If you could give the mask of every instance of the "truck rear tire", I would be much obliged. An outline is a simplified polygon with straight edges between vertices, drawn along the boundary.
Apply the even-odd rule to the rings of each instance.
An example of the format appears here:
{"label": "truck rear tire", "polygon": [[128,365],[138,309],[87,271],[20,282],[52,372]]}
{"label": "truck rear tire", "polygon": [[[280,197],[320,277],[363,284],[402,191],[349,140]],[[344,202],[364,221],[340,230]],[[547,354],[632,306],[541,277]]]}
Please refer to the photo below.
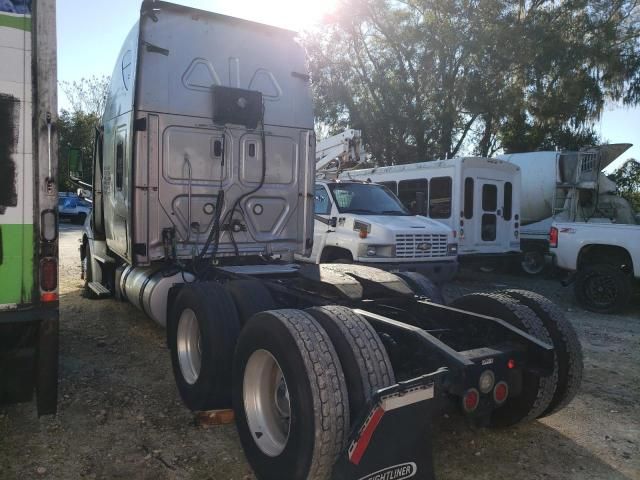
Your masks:
{"label": "truck rear tire", "polygon": [[169,310],[167,325],[168,344],[171,352],[172,365],[177,388],[184,403],[191,411],[231,408],[231,373],[234,349],[239,335],[240,326],[236,310],[232,299],[222,286],[213,282],[185,284],[179,292]]}
{"label": "truck rear tire", "polygon": [[618,266],[610,264],[595,264],[586,266],[578,270],[574,288],[575,294],[579,304],[589,311],[608,314],[619,312],[629,304],[632,294],[632,276],[626,273]]}
{"label": "truck rear tire", "polygon": [[347,307],[335,305],[309,308],[305,311],[312,315],[327,333],[337,352],[345,377],[348,390],[350,414],[350,418],[355,419],[361,412],[373,393],[382,388],[395,384],[395,375],[387,353],[381,340],[374,329],[363,317]]}
{"label": "truck rear tire", "polygon": [[331,477],[332,468],[343,446],[349,424],[349,411],[346,384],[338,356],[327,334],[310,314],[299,310],[288,309],[257,313],[244,327],[238,341],[233,368],[233,402],[239,436],[247,458],[258,478],[268,480],[302,480],[306,479],[327,480]]}
{"label": "truck rear tire", "polygon": [[[516,397],[509,397],[504,404],[493,411],[490,421],[490,425],[496,427],[506,427],[534,420],[545,412],[552,400],[556,389],[557,379],[557,365],[552,375],[548,377],[541,377],[529,372],[523,371],[522,392]],[[472,293],[452,301],[451,306],[456,308],[499,318],[543,341],[552,344],[551,338],[541,319],[528,307],[505,295],[484,293]]]}
{"label": "truck rear tire", "polygon": [[529,291],[512,289],[501,292],[532,309],[542,321],[552,340],[556,353],[558,376],[558,383],[552,401],[539,418],[551,415],[560,410],[570,403],[577,393],[580,387],[583,373],[583,357],[581,345],[575,330],[572,325],[566,318],[561,310],[551,301],[539,294]]}
{"label": "truck rear tire", "polygon": [[224,287],[233,299],[238,312],[241,325],[244,325],[254,314],[264,311],[276,309],[277,306],[269,290],[265,287],[263,282],[253,279],[245,280],[233,280],[226,283]]}
{"label": "truck rear tire", "polygon": [[393,274],[399,277],[406,282],[409,287],[416,295],[428,298],[433,303],[444,305],[445,301],[442,293],[439,287],[437,286],[426,276],[416,272],[410,272],[406,271],[404,272],[393,272]]}
{"label": "truck rear tire", "polygon": [[56,317],[55,319],[41,321],[38,330],[38,345],[36,365],[36,403],[38,416],[56,414],[57,410],[58,384],[59,346],[59,321]]}

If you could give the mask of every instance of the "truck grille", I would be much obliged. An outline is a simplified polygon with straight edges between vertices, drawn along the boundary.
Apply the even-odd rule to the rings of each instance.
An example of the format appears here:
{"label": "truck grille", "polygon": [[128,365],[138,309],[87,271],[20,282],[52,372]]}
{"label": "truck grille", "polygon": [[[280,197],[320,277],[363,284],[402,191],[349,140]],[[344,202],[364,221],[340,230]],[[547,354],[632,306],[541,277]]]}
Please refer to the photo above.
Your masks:
{"label": "truck grille", "polygon": [[443,257],[447,256],[447,235],[427,234],[396,234],[396,257],[403,258],[424,258]]}

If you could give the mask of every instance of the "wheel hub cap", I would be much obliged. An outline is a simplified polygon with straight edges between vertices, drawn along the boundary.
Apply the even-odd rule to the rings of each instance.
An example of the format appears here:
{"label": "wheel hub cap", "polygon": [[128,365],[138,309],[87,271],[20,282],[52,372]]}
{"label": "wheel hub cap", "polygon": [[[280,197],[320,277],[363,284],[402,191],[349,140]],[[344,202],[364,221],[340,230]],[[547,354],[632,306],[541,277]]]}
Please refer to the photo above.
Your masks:
{"label": "wheel hub cap", "polygon": [[285,448],[289,437],[291,408],[288,389],[285,377],[278,363],[271,353],[261,348],[252,353],[245,368],[243,383],[243,399],[248,425],[256,444],[264,454],[273,457],[278,456]]}
{"label": "wheel hub cap", "polygon": [[202,353],[200,332],[197,318],[194,311],[190,309],[184,309],[178,322],[177,339],[177,350],[180,369],[183,377],[186,382],[191,385],[197,382],[200,374]]}

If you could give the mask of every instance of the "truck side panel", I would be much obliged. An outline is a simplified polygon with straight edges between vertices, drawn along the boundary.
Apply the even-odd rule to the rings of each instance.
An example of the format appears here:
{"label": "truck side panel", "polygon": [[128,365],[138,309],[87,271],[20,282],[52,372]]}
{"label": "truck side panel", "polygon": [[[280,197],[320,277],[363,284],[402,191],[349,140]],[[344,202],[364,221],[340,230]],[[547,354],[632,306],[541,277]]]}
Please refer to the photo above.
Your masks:
{"label": "truck side panel", "polygon": [[33,154],[31,130],[32,103],[31,72],[31,16],[0,11],[0,62],[3,66],[0,70],[0,286],[0,310],[20,305],[30,304],[33,298],[34,286],[33,268],[34,263],[33,164]]}

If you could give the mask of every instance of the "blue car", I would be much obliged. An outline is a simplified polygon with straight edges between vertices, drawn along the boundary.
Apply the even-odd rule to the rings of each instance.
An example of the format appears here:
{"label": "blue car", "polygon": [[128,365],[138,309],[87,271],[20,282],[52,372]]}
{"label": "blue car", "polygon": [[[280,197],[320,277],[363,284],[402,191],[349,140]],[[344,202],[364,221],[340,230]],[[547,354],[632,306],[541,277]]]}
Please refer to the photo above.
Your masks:
{"label": "blue car", "polygon": [[71,220],[74,223],[82,225],[91,212],[91,203],[77,196],[78,195],[61,192],[59,195],[58,206],[59,218],[62,219],[66,218]]}

